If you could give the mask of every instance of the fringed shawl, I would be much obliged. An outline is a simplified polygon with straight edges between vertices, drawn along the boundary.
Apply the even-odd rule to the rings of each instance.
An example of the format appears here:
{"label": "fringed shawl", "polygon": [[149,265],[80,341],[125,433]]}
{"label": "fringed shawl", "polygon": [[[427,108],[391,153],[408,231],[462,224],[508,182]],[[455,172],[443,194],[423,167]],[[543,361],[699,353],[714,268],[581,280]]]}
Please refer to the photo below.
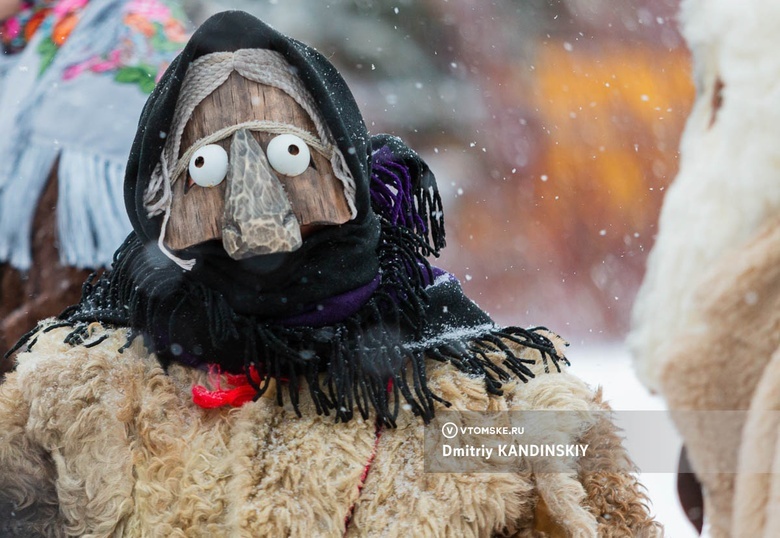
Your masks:
{"label": "fringed shawl", "polygon": [[[433,416],[435,401],[448,405],[427,387],[426,360],[446,361],[463,372],[483,378],[488,392],[500,393],[502,383],[513,376],[525,381],[534,376],[527,363],[512,352],[510,343],[537,349],[547,368],[561,361],[552,343],[536,329],[500,328],[462,292],[455,278],[431,266],[426,257],[438,255],[445,242],[442,206],[434,177],[425,162],[399,139],[385,135],[369,137],[354,99],[334,67],[318,52],[281,34],[244,12],[225,12],[210,18],[196,33],[165,74],[144,109],[125,179],[126,206],[135,230],[117,251],[112,270],[85,283],[82,301],[61,314],[62,325],[74,326],[68,340],[75,345],[96,345],[85,341],[87,323],[98,322],[129,327],[166,366],[173,362],[245,375],[257,398],[275,385],[277,402],[289,400],[298,411],[299,391],[305,384],[320,414],[334,413],[336,420],[349,421],[356,410],[365,418],[374,412],[381,423],[394,426],[400,405],[406,404],[426,422]],[[355,180],[357,216],[346,224],[325,227],[310,235],[295,252],[265,255],[238,261],[229,258],[217,240],[186,249],[187,256],[197,260],[193,270],[184,270],[167,258],[156,245],[162,222],[146,213],[142,196],[165,144],[157,134],[169,131],[176,99],[189,64],[201,55],[247,48],[266,48],[280,52],[296,71],[315,100]],[[506,357],[500,366],[489,359],[487,353],[498,351]]]}
{"label": "fringed shawl", "polygon": [[[53,2],[41,3],[2,23],[0,50],[0,147],[0,260],[22,270],[30,269],[32,226],[36,205],[53,170],[57,171],[58,189],[57,225],[60,259],[64,265],[95,268],[109,265],[114,252],[131,228],[122,206],[122,188],[126,162],[140,112],[159,71],[165,68],[186,39],[184,17],[174,0],[85,0],[81,2]],[[65,30],[75,18],[78,22],[71,32]]]}
{"label": "fringed shawl", "polygon": [[[430,266],[423,255],[437,253],[444,242],[441,202],[431,175],[420,158],[394,137],[376,137],[373,142],[385,144],[375,151],[371,188],[373,206],[381,222],[379,248],[380,276],[369,284],[365,300],[357,308],[337,297],[321,309],[271,320],[236,313],[221,294],[188,278],[180,268],[131,235],[116,254],[113,271],[85,284],[83,300],[60,315],[62,322],[46,329],[64,325],[75,326],[68,340],[75,345],[97,345],[99,341],[86,341],[87,325],[94,321],[133,328],[133,335],[144,335],[148,347],[167,365],[175,361],[195,367],[219,367],[222,371],[245,374],[258,398],[268,390],[271,379],[278,380],[276,398],[280,406],[287,398],[297,411],[300,391],[304,383],[320,414],[334,413],[336,420],[349,421],[356,410],[366,419],[373,411],[385,425],[393,425],[403,402],[425,421],[433,417],[435,401],[449,405],[426,386],[426,360],[449,362],[460,371],[484,378],[487,392],[500,395],[502,383],[514,376],[524,381],[535,376],[527,366],[535,361],[516,357],[508,343],[538,349],[546,367],[565,360],[557,354],[553,345],[539,330],[497,326],[465,295],[452,275]],[[507,358],[500,366],[488,359],[487,353],[501,351]],[[413,188],[412,174],[428,178]]]}

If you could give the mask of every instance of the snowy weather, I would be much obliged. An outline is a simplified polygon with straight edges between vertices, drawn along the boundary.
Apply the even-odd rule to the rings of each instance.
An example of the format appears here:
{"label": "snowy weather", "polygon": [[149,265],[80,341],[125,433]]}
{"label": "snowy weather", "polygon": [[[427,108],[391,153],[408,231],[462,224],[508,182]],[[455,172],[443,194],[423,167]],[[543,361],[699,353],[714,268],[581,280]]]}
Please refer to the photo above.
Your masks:
{"label": "snowy weather", "polygon": [[[780,248],[776,90],[780,74],[776,29],[780,8],[767,0],[701,2],[693,0],[0,0],[0,478],[0,536],[552,536],[731,537],[780,535],[780,520],[771,509],[778,459]],[[512,422],[513,413],[540,413],[541,428]],[[463,439],[431,451],[431,430]],[[487,438],[497,432],[515,435],[493,449]]]}

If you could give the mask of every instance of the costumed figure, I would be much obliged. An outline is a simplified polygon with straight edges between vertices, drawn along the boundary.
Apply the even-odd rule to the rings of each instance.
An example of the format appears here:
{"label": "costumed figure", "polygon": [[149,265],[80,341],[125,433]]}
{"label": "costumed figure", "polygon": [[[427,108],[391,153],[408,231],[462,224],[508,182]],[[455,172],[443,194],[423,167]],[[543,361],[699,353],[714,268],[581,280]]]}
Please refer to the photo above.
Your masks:
{"label": "costumed figure", "polygon": [[704,520],[690,473],[691,469],[702,485],[704,517],[713,538],[780,536],[780,518],[776,509],[780,483],[777,479],[780,395],[780,268],[780,191],[777,178],[780,171],[780,108],[777,104],[780,63],[773,45],[780,43],[774,24],[780,19],[780,5],[772,1],[754,0],[748,10],[744,4],[687,0],[682,5],[683,31],[694,58],[697,97],[682,139],[680,171],[665,198],[659,224],[659,232],[634,309],[631,345],[640,377],[647,386],[664,397],[681,434],[690,466],[681,477],[681,497],[691,519],[700,531]]}
{"label": "costumed figure", "polygon": [[[369,136],[353,97],[336,69],[319,53],[240,11],[214,15],[198,30],[162,78],[143,111],[127,168],[124,200],[134,230],[115,254],[112,270],[86,283],[81,301],[57,318],[44,321],[17,344],[17,368],[0,388],[0,528],[6,535],[83,536],[658,536],[661,529],[651,518],[631,463],[609,418],[599,394],[567,372],[562,340],[548,330],[500,327],[463,294],[455,278],[426,261],[444,246],[443,213],[433,174],[421,158],[395,137]],[[579,412],[573,426],[551,421],[545,428],[551,438],[590,446],[565,472],[538,472],[532,463],[519,458],[510,472],[424,473],[424,424],[446,409],[477,411],[557,410]],[[608,469],[588,464],[609,460]]]}
{"label": "costumed figure", "polygon": [[[137,118],[157,79],[187,40],[187,29],[177,0],[38,0],[22,2],[3,0],[0,27],[0,175],[0,356],[41,319],[58,313],[78,300],[82,283],[92,270],[109,266],[113,254],[131,229],[122,205],[122,180]],[[0,376],[11,365],[0,361]]]}

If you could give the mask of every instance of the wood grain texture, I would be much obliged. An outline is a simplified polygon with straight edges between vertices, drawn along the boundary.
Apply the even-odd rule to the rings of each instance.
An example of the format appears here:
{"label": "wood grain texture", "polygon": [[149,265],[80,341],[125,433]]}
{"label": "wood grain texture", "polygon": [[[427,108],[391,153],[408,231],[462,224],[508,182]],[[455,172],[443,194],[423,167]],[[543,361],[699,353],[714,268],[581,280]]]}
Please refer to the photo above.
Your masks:
{"label": "wood grain texture", "polygon": [[[251,81],[234,72],[225,82],[196,107],[184,130],[179,157],[196,141],[225,127],[252,120],[268,120],[295,125],[316,135],[314,123],[305,111],[290,97],[280,90]],[[351,217],[340,181],[336,178],[328,159],[312,150],[312,164],[302,175],[294,177],[276,174],[282,184],[304,234],[315,226],[346,223]],[[173,190],[173,200],[165,243],[170,249],[179,250],[208,240],[221,238],[224,221],[225,196],[228,179],[216,187],[204,188],[196,185],[187,189],[188,176],[176,180]],[[254,136],[264,150],[275,135],[253,132]],[[218,143],[230,154],[230,138]]]}
{"label": "wood grain texture", "polygon": [[225,204],[223,235],[223,245],[228,254],[234,259],[242,259],[256,255],[278,252],[291,252],[298,249],[302,243],[301,231],[283,187],[273,173],[264,153],[252,135],[247,130],[238,130],[232,139],[230,159],[234,174],[228,183]]}

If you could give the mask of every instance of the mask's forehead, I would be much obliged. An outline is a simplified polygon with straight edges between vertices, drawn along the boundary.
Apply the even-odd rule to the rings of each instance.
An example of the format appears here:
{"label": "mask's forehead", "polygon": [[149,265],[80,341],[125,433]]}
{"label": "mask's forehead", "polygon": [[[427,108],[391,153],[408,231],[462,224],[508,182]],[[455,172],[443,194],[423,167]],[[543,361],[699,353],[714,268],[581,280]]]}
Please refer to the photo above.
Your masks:
{"label": "mask's forehead", "polygon": [[[309,114],[292,98],[281,91],[269,91],[268,87],[248,79],[234,71],[224,83],[202,101],[195,109],[185,127],[179,151],[180,158],[185,151],[199,140],[221,129],[253,120],[266,120],[295,126],[317,136],[316,128]],[[217,142],[227,149],[227,140]]]}

